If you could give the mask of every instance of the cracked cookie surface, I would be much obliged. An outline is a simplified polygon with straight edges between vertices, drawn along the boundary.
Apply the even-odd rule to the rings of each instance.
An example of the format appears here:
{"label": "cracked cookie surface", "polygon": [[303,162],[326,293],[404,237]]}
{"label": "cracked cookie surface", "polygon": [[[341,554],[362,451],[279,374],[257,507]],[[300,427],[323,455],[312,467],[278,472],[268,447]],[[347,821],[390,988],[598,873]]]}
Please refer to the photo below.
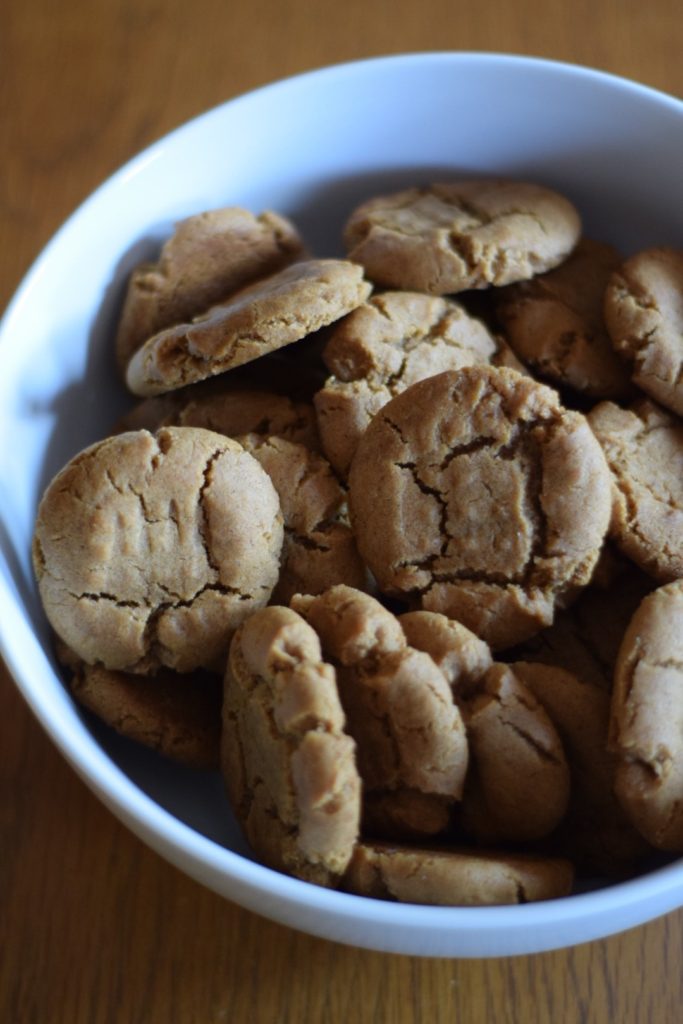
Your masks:
{"label": "cracked cookie surface", "polygon": [[358,745],[358,767],[364,786],[364,830],[378,835],[425,834],[441,831],[447,824],[451,805],[462,793],[468,757],[464,725],[445,678],[428,654],[409,647],[398,620],[374,598],[341,584],[316,597],[294,597],[292,604],[319,634],[325,655],[336,665],[340,696],[348,720],[348,730]]}
{"label": "cracked cookie surface", "polygon": [[266,604],[277,580],[283,532],[279,500],[270,479],[255,459],[233,440],[199,428],[161,428],[155,436],[145,431],[125,433],[99,442],[74,457],[49,485],[39,507],[33,546],[34,567],[46,613],[57,634],[88,664],[100,664],[111,669],[149,673],[163,666],[185,673],[199,667],[222,670],[232,632],[247,615]]}
{"label": "cracked cookie surface", "polygon": [[630,622],[620,649],[616,668],[610,720],[609,747],[618,759],[615,792],[630,820],[649,842],[660,849],[683,852],[683,581],[678,580],[660,587],[644,599]]}
{"label": "cracked cookie surface", "polygon": [[197,315],[257,278],[270,275],[302,254],[303,244],[294,225],[284,217],[267,210],[258,216],[238,206],[203,212],[177,223],[173,234],[163,245],[158,262],[142,264],[133,271],[129,280],[116,339],[117,360],[123,374],[133,353],[150,337],[159,331]]}
{"label": "cracked cookie surface", "polygon": [[612,276],[605,295],[605,319],[615,350],[631,364],[634,382],[655,400],[678,414],[683,416],[683,251],[667,248],[645,250],[631,257]]}
{"label": "cracked cookie surface", "polygon": [[378,899],[429,905],[456,906],[476,906],[524,903],[569,895],[573,881],[573,867],[567,860],[454,848],[426,849],[362,842],[357,847],[344,879],[344,887],[350,892]]}
{"label": "cracked cookie surface", "polygon": [[583,238],[565,262],[550,272],[508,287],[500,295],[495,307],[512,348],[523,361],[542,378],[596,398],[629,398],[633,390],[627,365],[614,350],[603,320],[603,300],[608,281],[621,260],[617,251],[608,245]]}
{"label": "cracked cookie surface", "polygon": [[232,807],[256,855],[267,865],[317,884],[334,886],[348,864],[358,833],[360,810],[360,781],[355,764],[355,742],[344,732],[345,718],[338,696],[334,669],[322,659],[320,643],[314,630],[293,610],[272,605],[254,614],[236,633],[232,643],[225,678],[221,751],[222,770]]}
{"label": "cracked cookie surface", "polygon": [[349,477],[349,506],[359,551],[385,593],[409,599],[416,606],[456,618],[496,649],[513,646],[551,622],[556,602],[574,587],[587,584],[597,560],[610,517],[610,477],[603,453],[583,415],[563,409],[555,392],[513,371],[480,366],[447,372],[418,383],[393,399],[377,414],[359,443]]}
{"label": "cracked cookie surface", "polygon": [[158,394],[209,378],[249,362],[301,339],[347,314],[368,297],[371,287],[363,278],[363,268],[349,261],[327,259],[298,262],[233,294],[226,302],[215,306],[193,320],[161,331],[147,340],[129,362],[126,377],[128,387],[133,393],[144,397]]}
{"label": "cracked cookie surface", "polygon": [[604,450],[613,480],[613,506],[610,532],[620,550],[658,582],[667,582],[683,576],[683,425],[679,419],[646,398],[625,409],[611,403],[601,403],[588,414],[590,424]]}
{"label": "cracked cookie surface", "polygon": [[512,283],[553,268],[571,252],[580,235],[580,217],[568,199],[540,185],[506,180],[465,180],[416,188],[366,201],[353,212],[343,234],[349,258],[364,265],[369,278],[378,285],[441,294]]}
{"label": "cracked cookie surface", "polygon": [[323,448],[334,467],[342,476],[346,476],[359,439],[375,413],[382,405],[414,383],[442,371],[476,363],[487,363],[497,352],[496,342],[482,322],[472,317],[457,303],[447,299],[411,292],[388,292],[374,296],[347,316],[335,327],[323,352],[325,364],[333,375],[314,398]]}
{"label": "cracked cookie surface", "polygon": [[358,553],[352,530],[339,518],[346,505],[346,494],[324,458],[304,446],[276,437],[251,434],[237,438],[243,447],[253,455],[268,474],[280,498],[285,531],[281,559],[281,570],[271,601],[276,604],[288,603],[295,593],[318,595],[337,582],[360,589],[367,589],[370,584],[369,575]]}

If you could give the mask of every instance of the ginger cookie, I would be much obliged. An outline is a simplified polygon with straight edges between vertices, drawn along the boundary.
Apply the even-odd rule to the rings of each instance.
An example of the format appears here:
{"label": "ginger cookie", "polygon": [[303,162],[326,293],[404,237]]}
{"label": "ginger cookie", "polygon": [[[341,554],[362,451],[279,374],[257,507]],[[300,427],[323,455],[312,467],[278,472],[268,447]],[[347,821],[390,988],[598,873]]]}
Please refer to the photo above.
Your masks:
{"label": "ginger cookie", "polygon": [[573,867],[568,860],[456,848],[425,849],[364,842],[357,845],[344,878],[344,888],[353,893],[371,898],[427,905],[452,906],[481,906],[525,903],[570,895],[573,883]]}
{"label": "ginger cookie", "polygon": [[287,219],[268,210],[257,217],[238,206],[199,213],[182,221],[163,246],[158,262],[143,264],[134,270],[129,280],[116,340],[117,361],[123,374],[135,351],[149,338],[165,328],[187,321],[256,279],[270,275],[303,254],[303,244],[294,225]]}
{"label": "ginger cookie", "polygon": [[483,323],[468,315],[462,307],[451,300],[412,292],[387,292],[370,298],[336,325],[323,352],[325,364],[333,375],[314,398],[323,447],[333,466],[342,476],[346,475],[359,438],[378,409],[413,383],[442,371],[476,363],[487,363],[497,350],[496,343]]}
{"label": "ginger cookie", "polygon": [[616,759],[607,749],[610,697],[606,691],[561,668],[530,662],[514,662],[510,667],[515,677],[527,687],[541,704],[560,736],[571,774],[571,789],[567,814],[552,838],[552,847],[592,874],[621,875],[630,872],[649,851],[648,845],[630,823],[614,794]]}
{"label": "ginger cookie", "polygon": [[558,600],[590,580],[610,519],[610,475],[602,452],[584,416],[562,408],[555,391],[509,369],[477,366],[441,374],[413,385],[378,412],[359,443],[349,477],[349,507],[358,549],[384,593],[410,600],[413,605],[457,619],[497,650],[515,645],[550,623]]}
{"label": "ginger cookie", "polygon": [[584,238],[561,265],[547,273],[510,286],[500,293],[496,309],[508,340],[516,354],[541,378],[595,398],[629,398],[634,391],[627,366],[614,350],[603,319],[603,302],[606,287],[612,273],[620,261],[620,256],[611,246]]}
{"label": "ginger cookie", "polygon": [[464,794],[460,822],[465,831],[481,842],[525,841],[538,839],[551,833],[566,814],[570,791],[570,774],[562,743],[551,719],[531,691],[507,665],[495,664],[483,675],[477,694],[462,705],[472,762]]}
{"label": "ginger cookie", "polygon": [[615,788],[616,794],[631,822],[654,847],[683,853],[683,581],[678,580],[658,588],[644,599],[630,623],[620,649],[616,669],[611,709],[609,747],[618,759]]}
{"label": "ginger cookie", "polygon": [[335,886],[348,864],[357,838],[360,812],[360,781],[355,764],[355,742],[344,732],[344,716],[338,697],[334,669],[323,661],[317,636],[301,617],[288,608],[272,606],[255,613],[237,631],[232,642],[225,680],[221,753],[223,775],[234,812],[257,857],[270,867],[321,885]]}
{"label": "ginger cookie", "polygon": [[656,248],[643,251],[630,258],[613,274],[606,292],[604,306],[606,324],[616,351],[631,365],[634,382],[652,398],[677,414],[683,415],[683,251],[670,248]]}
{"label": "ginger cookie", "polygon": [[553,268],[569,255],[580,237],[580,218],[574,206],[564,197],[543,186],[513,180],[464,180],[405,190],[391,195],[369,199],[351,214],[343,234],[349,258],[364,265],[368,278],[378,285],[439,295],[520,281]]}
{"label": "ginger cookie", "polygon": [[370,585],[369,575],[357,551],[352,531],[340,518],[346,503],[346,495],[326,460],[320,455],[301,445],[279,438],[251,434],[237,438],[243,447],[255,457],[270,477],[280,498],[285,533],[281,558],[280,575],[271,599],[274,604],[286,603],[297,593],[316,595],[339,582],[364,590]]}
{"label": "ginger cookie", "polygon": [[458,700],[471,694],[493,663],[491,652],[488,645],[462,624],[439,613],[424,611],[416,611],[399,615],[398,620],[410,646],[429,654],[450,685],[455,699]]}
{"label": "ginger cookie", "polygon": [[163,668],[153,676],[144,676],[107,669],[100,665],[88,665],[58,644],[58,658],[69,671],[68,687],[76,700],[119,734],[154,750],[163,756],[198,769],[218,769],[221,725],[222,683],[220,676],[204,672],[182,675]]}
{"label": "ginger cookie", "polygon": [[136,351],[128,365],[126,379],[131,392],[143,397],[163,393],[216,375],[242,365],[299,340],[342,317],[364,301],[370,293],[370,285],[362,279],[362,267],[347,261],[326,259],[305,261],[294,264],[235,293],[225,302],[187,322],[161,331],[149,339]]}
{"label": "ginger cookie", "polygon": [[194,428],[161,428],[155,436],[145,431],[126,433],[100,441],[74,457],[49,485],[39,507],[33,546],[34,567],[45,611],[58,636],[86,663],[123,671],[152,673],[162,666],[186,673],[201,667],[222,671],[232,632],[247,615],[266,604],[277,580],[283,532],[279,500],[270,479],[255,459],[234,441],[212,432]]}
{"label": "ginger cookie", "polygon": [[347,719],[347,727],[357,744],[358,769],[364,784],[364,834],[428,834],[442,830],[447,825],[451,805],[461,796],[468,759],[466,738],[462,721],[445,678],[429,656],[409,647],[397,619],[372,597],[339,584],[316,598],[294,598],[292,604],[319,634],[325,656],[336,666],[340,697]]}
{"label": "ginger cookie", "polygon": [[613,479],[613,507],[610,533],[620,550],[657,581],[666,582],[683,576],[683,426],[679,419],[644,398],[626,410],[612,403],[601,403],[589,412],[589,422],[605,453]]}

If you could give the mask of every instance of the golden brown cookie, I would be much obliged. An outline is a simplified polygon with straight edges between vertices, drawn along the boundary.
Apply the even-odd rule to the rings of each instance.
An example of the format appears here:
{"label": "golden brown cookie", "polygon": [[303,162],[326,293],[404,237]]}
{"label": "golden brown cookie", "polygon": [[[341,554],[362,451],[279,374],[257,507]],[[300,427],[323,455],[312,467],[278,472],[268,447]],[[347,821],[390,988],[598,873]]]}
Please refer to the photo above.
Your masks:
{"label": "golden brown cookie", "polygon": [[679,419],[644,398],[626,410],[612,403],[601,403],[589,413],[589,422],[603,448],[613,479],[613,507],[610,533],[623,553],[659,582],[666,582],[683,576],[683,426]]}
{"label": "golden brown cookie", "polygon": [[153,676],[143,676],[106,669],[100,665],[89,666],[58,643],[58,656],[69,672],[69,689],[77,701],[120,734],[154,750],[166,757],[198,769],[218,769],[221,725],[222,683],[220,676],[202,672],[181,675],[164,668]]}
{"label": "golden brown cookie", "polygon": [[364,785],[364,833],[386,832],[422,834],[443,830],[448,821],[450,805],[461,796],[467,764],[467,745],[462,721],[444,676],[429,656],[408,646],[398,620],[375,599],[341,584],[314,598],[294,598],[292,604],[319,634],[325,655],[336,666],[339,690],[350,733],[357,742],[359,771]]}
{"label": "golden brown cookie", "polygon": [[561,668],[530,662],[514,662],[511,666],[514,676],[527,687],[541,704],[558,732],[567,758],[571,775],[571,790],[567,814],[553,838],[553,848],[594,874],[621,875],[630,871],[648,853],[649,847],[629,822],[614,794],[616,758],[606,750],[611,697],[604,690]]}
{"label": "golden brown cookie", "polygon": [[268,474],[280,498],[285,534],[282,551],[280,575],[271,599],[272,603],[288,603],[296,593],[318,595],[338,582],[364,590],[370,585],[369,575],[358,553],[350,527],[339,519],[346,502],[346,495],[326,460],[320,455],[301,445],[279,438],[251,434],[237,438],[243,446],[255,457]]}
{"label": "golden brown cookie", "polygon": [[180,222],[162,248],[158,262],[143,264],[134,270],[129,280],[116,340],[117,361],[123,374],[132,355],[149,337],[170,326],[187,321],[256,279],[273,273],[302,255],[303,245],[294,225],[287,219],[269,211],[257,216],[238,206],[200,213]]}
{"label": "golden brown cookie", "polygon": [[588,583],[597,560],[610,516],[610,475],[602,452],[583,415],[563,409],[554,391],[511,370],[479,366],[447,372],[418,383],[395,398],[376,415],[359,444],[349,477],[349,505],[358,547],[383,592],[410,599],[415,605],[457,619],[496,649],[509,648],[551,622],[556,603],[573,588]]}
{"label": "golden brown cookie", "polygon": [[348,864],[357,838],[360,812],[360,782],[355,764],[354,742],[344,731],[344,716],[337,693],[334,668],[323,662],[318,637],[302,618],[290,609],[272,606],[255,613],[237,631],[232,642],[225,680],[221,753],[223,775],[233,809],[256,856],[267,865],[321,885],[335,886]]}
{"label": "golden brown cookie", "polygon": [[614,350],[603,320],[603,299],[610,275],[620,262],[619,254],[611,246],[584,238],[560,266],[535,278],[509,286],[499,296],[497,312],[513,350],[540,377],[595,398],[629,398],[633,390],[627,366]]}
{"label": "golden brown cookie", "polygon": [[345,477],[359,438],[378,409],[413,383],[442,371],[476,363],[487,363],[496,351],[496,343],[482,322],[468,315],[462,307],[451,300],[412,292],[387,292],[370,298],[336,325],[323,352],[323,358],[332,376],[314,398],[323,448],[335,469]]}
{"label": "golden brown cookie", "polygon": [[580,235],[580,218],[569,200],[542,186],[515,181],[490,179],[457,181],[402,191],[392,195],[370,199],[354,210],[345,227],[344,238],[349,258],[364,265],[369,279],[380,286],[444,294],[520,281],[555,267],[571,252]]}
{"label": "golden brown cookie", "polygon": [[492,656],[488,645],[462,624],[439,613],[424,611],[416,611],[399,615],[398,620],[410,646],[429,654],[450,685],[455,699],[458,700],[471,694],[492,664]]}
{"label": "golden brown cookie", "polygon": [[247,615],[266,604],[277,580],[283,531],[279,500],[270,480],[256,460],[234,441],[212,432],[193,428],[161,428],[155,436],[145,431],[121,434],[95,444],[73,458],[48,486],[39,508],[34,538],[34,566],[45,611],[55,631],[85,662],[119,670],[152,673],[162,665],[184,673],[202,667],[222,671],[232,632]]}
{"label": "golden brown cookie", "polygon": [[482,842],[523,841],[538,839],[551,833],[566,814],[570,791],[569,769],[561,740],[551,720],[531,691],[507,665],[495,664],[482,677],[478,693],[462,705],[473,764],[466,784],[460,821],[466,832]]}
{"label": "golden brown cookie", "polygon": [[651,844],[661,849],[683,852],[683,581],[679,580],[660,587],[644,599],[630,623],[620,649],[616,668],[611,710],[609,745],[619,762],[616,777],[616,794],[631,822]]}
{"label": "golden brown cookie", "polygon": [[362,842],[357,845],[344,878],[344,887],[351,892],[372,898],[427,905],[458,906],[474,906],[515,904],[562,897],[570,893],[573,882],[573,867],[567,860],[454,848],[426,849]]}
{"label": "golden brown cookie", "polygon": [[605,319],[615,350],[630,363],[634,382],[655,400],[678,414],[683,416],[683,251],[670,248],[657,248],[643,251],[629,258],[612,276],[605,297]]}
{"label": "golden brown cookie", "polygon": [[128,365],[126,380],[131,391],[143,397],[162,393],[211,377],[258,358],[301,339],[347,314],[369,296],[370,286],[363,280],[361,267],[345,260],[310,260],[297,263],[234,294],[226,301],[191,321],[163,330],[149,339],[134,354]]}

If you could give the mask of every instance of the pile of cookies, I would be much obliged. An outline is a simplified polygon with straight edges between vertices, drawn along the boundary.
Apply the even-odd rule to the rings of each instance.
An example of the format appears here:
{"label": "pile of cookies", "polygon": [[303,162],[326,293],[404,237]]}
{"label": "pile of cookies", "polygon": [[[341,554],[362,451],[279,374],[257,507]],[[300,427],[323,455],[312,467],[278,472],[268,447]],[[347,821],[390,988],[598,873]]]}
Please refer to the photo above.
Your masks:
{"label": "pile of cookies", "polygon": [[232,809],[256,856],[267,865],[313,883],[379,898],[438,904],[516,903],[567,895],[582,880],[633,875],[655,851],[683,852],[683,423],[683,252],[654,248],[624,259],[608,245],[583,237],[579,213],[566,198],[537,184],[467,179],[371,199],[351,212],[344,234],[347,259],[313,258],[288,218],[233,207],[199,214],[179,224],[157,259],[132,271],[118,325],[115,352],[120,374],[138,402],[108,436],[75,456],[47,487],[38,511],[32,556],[41,596],[74,697],[120,732],[184,763],[222,770]]}

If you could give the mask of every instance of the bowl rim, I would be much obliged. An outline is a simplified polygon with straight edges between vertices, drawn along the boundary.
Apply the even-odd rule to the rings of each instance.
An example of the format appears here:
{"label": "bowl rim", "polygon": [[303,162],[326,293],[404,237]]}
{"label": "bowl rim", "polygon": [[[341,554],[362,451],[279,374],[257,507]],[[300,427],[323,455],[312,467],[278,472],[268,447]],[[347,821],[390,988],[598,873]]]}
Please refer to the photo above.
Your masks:
{"label": "bowl rim", "polygon": [[[26,679],[17,654],[22,636],[29,637],[33,634],[15,606],[16,597],[0,576],[0,602],[8,614],[0,615],[0,651],[19,691],[42,726],[68,762],[111,811],[147,843],[186,872],[214,889],[216,885],[206,881],[207,870],[231,879],[232,885],[222,893],[263,915],[298,928],[283,908],[304,907],[315,913],[364,924],[406,928],[415,923],[439,933],[470,930],[492,935],[501,930],[527,930],[546,923],[550,917],[557,929],[588,914],[592,919],[680,892],[672,907],[683,902],[683,859],[635,878],[593,891],[526,905],[482,907],[437,907],[386,902],[314,886],[275,871],[220,845],[165,810],[120,768],[90,734],[75,744],[69,724],[55,718],[41,701],[38,686]],[[354,75],[359,68],[410,67],[426,64],[478,64],[517,71],[532,68],[593,82],[649,99],[683,117],[683,101],[657,89],[599,69],[535,56],[484,51],[455,51],[437,50],[370,57],[323,66],[278,79],[220,102],[155,140],[112,173],[74,209],[41,250],[23,277],[0,320],[0,347],[11,330],[37,279],[44,273],[54,251],[102,199],[123,188],[128,181],[206,120],[219,116],[226,108],[267,97],[268,93],[294,84],[313,84],[322,77]],[[250,897],[250,893],[268,893],[278,901],[271,911]],[[310,924],[303,929],[314,934],[329,935]],[[364,945],[360,935],[353,944]],[[45,655],[45,670],[52,670]],[[557,946],[567,944],[558,936]],[[373,941],[367,948],[381,948]]]}

